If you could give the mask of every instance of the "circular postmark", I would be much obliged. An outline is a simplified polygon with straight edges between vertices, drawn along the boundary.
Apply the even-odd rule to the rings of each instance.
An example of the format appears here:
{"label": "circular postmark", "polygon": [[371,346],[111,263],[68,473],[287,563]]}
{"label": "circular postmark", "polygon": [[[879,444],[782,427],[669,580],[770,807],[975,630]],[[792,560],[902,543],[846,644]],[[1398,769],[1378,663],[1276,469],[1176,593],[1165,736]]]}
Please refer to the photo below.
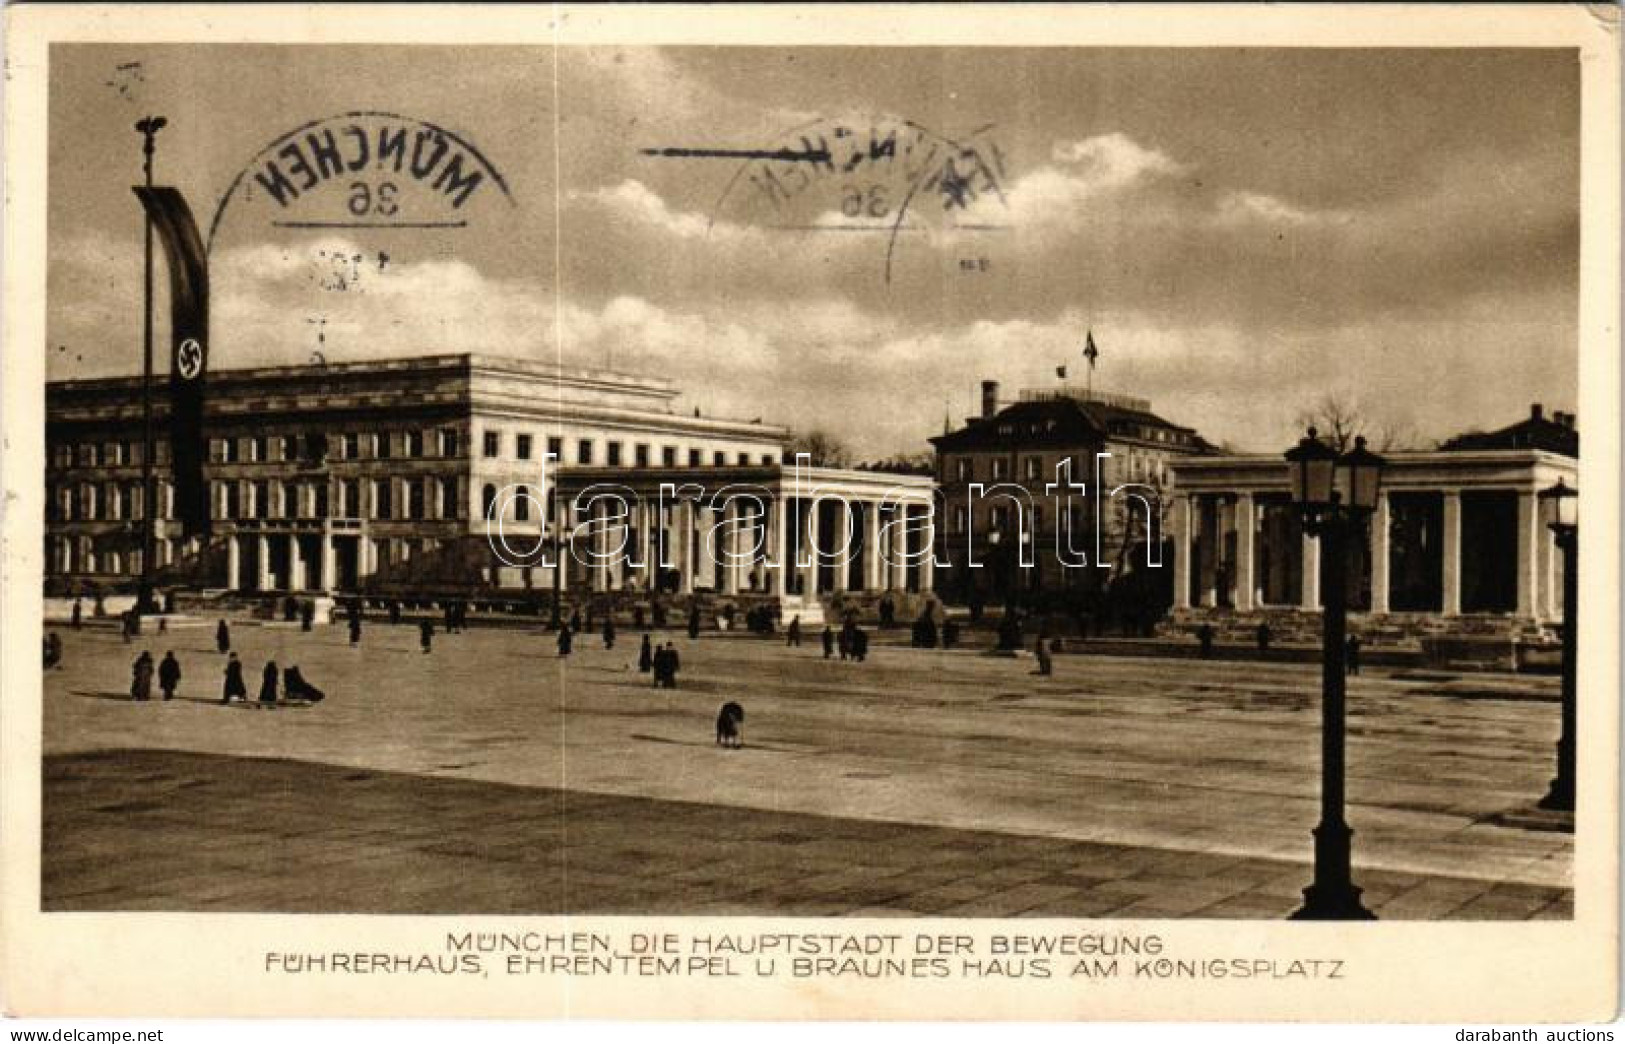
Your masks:
{"label": "circular postmark", "polygon": [[[910,241],[930,239],[957,268],[987,271],[998,234],[1009,228],[1007,156],[997,143],[994,124],[984,125],[963,136],[948,136],[907,118],[873,117],[858,119],[820,119],[788,128],[759,149],[731,150],[741,160],[722,189],[712,213],[711,226],[727,221],[788,233],[875,242],[874,259],[887,283],[892,282]],[[644,150],[657,155],[693,155],[697,150]]]}

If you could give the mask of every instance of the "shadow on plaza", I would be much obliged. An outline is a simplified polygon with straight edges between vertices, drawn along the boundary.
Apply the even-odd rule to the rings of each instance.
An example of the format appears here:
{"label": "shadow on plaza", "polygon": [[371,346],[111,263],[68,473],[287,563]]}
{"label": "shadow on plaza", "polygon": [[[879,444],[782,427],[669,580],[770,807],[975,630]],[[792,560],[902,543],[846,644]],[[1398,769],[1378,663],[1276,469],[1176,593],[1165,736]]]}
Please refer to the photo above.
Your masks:
{"label": "shadow on plaza", "polygon": [[[1308,867],[1292,862],[750,809],[377,771],[286,759],[131,749],[48,756],[43,764],[42,905],[46,911],[91,910],[234,911],[388,914],[622,914],[1281,918],[1297,906]],[[1566,889],[1362,869],[1367,901],[1388,919],[1507,919],[1572,917],[1572,899]]]}

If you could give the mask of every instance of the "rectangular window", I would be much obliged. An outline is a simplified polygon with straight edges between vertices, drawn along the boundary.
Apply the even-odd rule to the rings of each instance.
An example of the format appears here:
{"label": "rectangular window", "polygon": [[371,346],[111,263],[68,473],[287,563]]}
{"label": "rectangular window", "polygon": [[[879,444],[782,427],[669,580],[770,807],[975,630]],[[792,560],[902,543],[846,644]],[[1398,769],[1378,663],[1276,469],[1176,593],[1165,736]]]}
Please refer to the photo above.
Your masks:
{"label": "rectangular window", "polygon": [[702,463],[702,452],[697,449],[689,449],[687,457],[688,467],[699,467]]}
{"label": "rectangular window", "polygon": [[618,442],[609,442],[607,448],[609,466],[618,467],[622,465],[622,444]]}
{"label": "rectangular window", "polygon": [[374,482],[374,518],[382,520],[389,520],[392,516],[392,485],[391,480],[381,479]]}
{"label": "rectangular window", "polygon": [[713,451],[712,462],[714,466],[725,466],[726,462],[726,453],[723,451]]}
{"label": "rectangular window", "polygon": [[650,448],[648,444],[638,444],[635,446],[634,463],[636,467],[648,467],[650,462]]}
{"label": "rectangular window", "polygon": [[411,458],[422,458],[424,449],[423,433],[419,431],[408,431],[406,435],[406,455]]}
{"label": "rectangular window", "polygon": [[261,519],[268,518],[270,514],[270,494],[268,482],[261,480],[254,483],[253,487],[254,507],[254,517]]}
{"label": "rectangular window", "polygon": [[318,519],[323,519],[327,517],[329,512],[329,488],[327,482],[316,482],[311,484],[311,498],[313,507],[312,516]]}
{"label": "rectangular window", "polygon": [[453,477],[445,477],[440,480],[441,494],[441,517],[447,519],[456,519],[460,517],[457,479]]}
{"label": "rectangular window", "polygon": [[662,448],[662,465],[666,467],[675,467],[677,462],[677,448],[673,446],[666,446]]}
{"label": "rectangular window", "polygon": [[117,466],[123,463],[122,455],[123,447],[121,443],[115,442],[108,442],[104,448],[103,463],[108,466]]}
{"label": "rectangular window", "polygon": [[266,438],[262,436],[255,436],[248,440],[248,453],[249,461],[254,463],[263,462],[268,459],[268,447]]}
{"label": "rectangular window", "polygon": [[408,481],[408,514],[411,519],[423,519],[426,514],[426,503],[425,480],[421,478],[416,478]]}
{"label": "rectangular window", "polygon": [[341,516],[347,518],[358,518],[360,494],[359,481],[355,479],[346,479],[341,483],[340,490],[341,503],[340,508]]}
{"label": "rectangular window", "polygon": [[956,506],[954,510],[953,519],[954,532],[961,533],[966,531],[968,523],[968,509],[964,506]]}
{"label": "rectangular window", "polygon": [[761,464],[764,466],[772,466],[775,462],[773,454],[769,453],[765,453],[761,455]]}
{"label": "rectangular window", "polygon": [[516,489],[513,498],[515,520],[523,522],[529,520],[530,514],[530,498],[527,494],[526,488],[521,486]]}
{"label": "rectangular window", "polygon": [[995,481],[1000,481],[1007,477],[1007,470],[1006,461],[1001,458],[994,458],[992,462],[992,479]]}
{"label": "rectangular window", "polygon": [[298,484],[293,481],[282,482],[282,508],[281,515],[285,518],[298,518],[299,514]]}
{"label": "rectangular window", "polygon": [[1025,458],[1024,463],[1024,477],[1026,481],[1035,481],[1042,477],[1042,458],[1037,456],[1030,456]]}
{"label": "rectangular window", "polygon": [[500,453],[501,434],[497,431],[488,430],[483,433],[482,440],[482,456],[488,459],[498,457]]}
{"label": "rectangular window", "polygon": [[529,434],[520,434],[516,436],[516,457],[520,460],[530,460],[532,452],[532,436]]}
{"label": "rectangular window", "polygon": [[552,460],[562,462],[563,456],[562,439],[557,437],[550,437],[548,440],[548,452]]}
{"label": "rectangular window", "polygon": [[591,440],[582,439],[578,441],[577,456],[578,465],[592,465],[592,457],[593,445]]}
{"label": "rectangular window", "polygon": [[739,452],[736,456],[736,462],[738,465],[745,466],[749,464],[749,454],[746,452]]}
{"label": "rectangular window", "polygon": [[239,482],[226,482],[227,511],[228,516],[234,520],[242,520],[245,516],[245,483]]}
{"label": "rectangular window", "polygon": [[1003,505],[995,505],[990,508],[990,530],[995,531],[1002,532],[1005,528],[1007,520],[1007,508]]}
{"label": "rectangular window", "polygon": [[456,429],[443,429],[440,433],[440,455],[444,457],[454,457],[458,455],[459,449],[458,433]]}
{"label": "rectangular window", "polygon": [[228,463],[236,463],[239,459],[239,440],[233,438],[224,440],[224,460]]}
{"label": "rectangular window", "polygon": [[386,432],[375,435],[375,456],[380,459],[387,459],[391,457],[393,449],[392,444],[393,434]]}

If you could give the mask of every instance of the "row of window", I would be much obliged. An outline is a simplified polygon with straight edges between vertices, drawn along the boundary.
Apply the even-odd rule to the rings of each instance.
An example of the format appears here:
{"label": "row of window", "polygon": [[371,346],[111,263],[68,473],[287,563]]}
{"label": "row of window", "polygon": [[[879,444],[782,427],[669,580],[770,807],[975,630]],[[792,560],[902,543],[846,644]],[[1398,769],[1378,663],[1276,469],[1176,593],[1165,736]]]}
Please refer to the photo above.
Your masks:
{"label": "row of window", "polygon": [[[1131,451],[1124,454],[1114,454],[1101,462],[1101,475],[1115,481],[1166,481],[1165,461],[1159,457]],[[1009,480],[1011,476],[1011,458],[1004,456],[991,457],[988,472],[979,476],[973,456],[947,458],[944,463],[944,472],[958,482],[971,483],[979,480],[996,482]],[[1022,482],[1030,483],[1048,483],[1056,480],[1056,468],[1065,457],[1047,458],[1041,455],[1025,455],[1020,460]],[[1093,479],[1095,462],[1093,457],[1072,456],[1072,478],[1074,482],[1087,482]]]}
{"label": "row of window", "polygon": [[298,435],[266,435],[210,439],[209,460],[215,463],[301,462],[318,464],[328,459],[348,460],[441,457],[456,457],[461,443],[457,429],[445,428],[430,432],[415,430],[388,432],[343,432],[332,438],[323,432],[309,432]]}
{"label": "row of window", "polygon": [[[52,446],[50,456],[51,465],[58,468],[138,465],[142,463],[144,452],[143,441],[129,440],[83,443],[57,443]],[[168,443],[161,440],[155,440],[154,462],[162,466],[169,462]]]}
{"label": "row of window", "polygon": [[[52,522],[81,521],[130,520],[142,518],[143,498],[141,484],[137,482],[86,483],[57,487],[47,499],[47,520]],[[173,489],[168,482],[158,481],[158,517],[168,518],[173,516]]]}
{"label": "row of window", "polygon": [[[601,462],[597,456],[597,440],[583,438],[575,441],[573,463],[582,466],[606,465],[612,467],[631,465],[642,468],[652,466],[654,447],[646,443],[633,443],[630,462],[626,456],[626,443],[608,440],[604,443],[605,457]],[[509,434],[497,429],[487,429],[482,434],[481,455],[486,459],[507,459]],[[512,459],[523,461],[536,459],[539,447],[533,435],[517,431],[511,435]],[[679,467],[679,447],[668,445],[659,448],[661,467]],[[547,440],[546,453],[555,461],[565,461],[564,439],[550,436]],[[688,467],[705,466],[705,452],[691,447],[684,458]],[[717,450],[711,452],[710,461],[711,466],[728,466],[729,460],[727,451]],[[734,456],[734,464],[744,466],[752,463],[751,453],[739,450]],[[770,452],[759,454],[758,460],[763,466],[777,463],[777,454]]]}
{"label": "row of window", "polygon": [[[456,477],[420,478],[342,479],[332,487],[337,499],[335,517],[353,519],[453,520],[463,517],[460,483]],[[329,485],[320,482],[244,480],[240,481],[218,481],[213,484],[214,516],[234,520],[282,518],[287,519],[318,519],[330,517]]]}

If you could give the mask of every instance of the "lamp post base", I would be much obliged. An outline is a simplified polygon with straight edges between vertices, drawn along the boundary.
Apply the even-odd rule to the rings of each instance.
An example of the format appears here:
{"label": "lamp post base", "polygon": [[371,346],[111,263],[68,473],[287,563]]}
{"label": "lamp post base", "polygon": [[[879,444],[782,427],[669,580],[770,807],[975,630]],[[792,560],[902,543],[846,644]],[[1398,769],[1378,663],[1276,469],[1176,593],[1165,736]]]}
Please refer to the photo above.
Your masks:
{"label": "lamp post base", "polygon": [[1304,905],[1290,916],[1289,920],[1352,920],[1375,921],[1378,917],[1363,905],[1360,899],[1362,890],[1356,886],[1327,887],[1315,884],[1303,889]]}
{"label": "lamp post base", "polygon": [[1350,853],[1353,830],[1339,820],[1322,821],[1314,830],[1315,844],[1315,881],[1303,890],[1304,905],[1288,918],[1294,920],[1377,920],[1376,916],[1360,902],[1362,889],[1352,883]]}

